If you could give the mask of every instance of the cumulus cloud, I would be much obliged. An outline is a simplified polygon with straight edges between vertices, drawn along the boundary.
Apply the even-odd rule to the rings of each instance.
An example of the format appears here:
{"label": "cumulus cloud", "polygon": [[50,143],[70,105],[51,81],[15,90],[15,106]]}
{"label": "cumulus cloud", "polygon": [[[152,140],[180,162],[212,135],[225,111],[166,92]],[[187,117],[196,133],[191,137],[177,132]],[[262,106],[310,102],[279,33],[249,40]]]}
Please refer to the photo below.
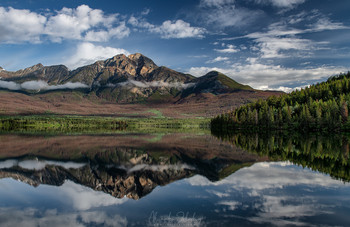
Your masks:
{"label": "cumulus cloud", "polygon": [[46,82],[41,80],[35,81],[28,81],[21,84],[16,83],[11,81],[4,81],[0,80],[0,88],[2,88],[12,90],[33,90],[37,91],[44,90],[50,90],[67,89],[71,89],[86,88],[90,87],[88,85],[78,82],[69,82],[65,84],[54,85],[50,85]]}
{"label": "cumulus cloud", "polygon": [[104,60],[111,57],[116,55],[121,54],[129,55],[130,53],[124,49],[118,48],[109,47],[105,47],[93,44],[88,42],[83,42],[85,43],[80,43],[77,47],[75,52],[73,56],[69,57],[65,63],[69,68],[73,69],[82,66],[86,65],[91,64],[99,60]]}
{"label": "cumulus cloud", "polygon": [[40,42],[40,37],[39,35],[43,33],[47,19],[45,16],[32,12],[28,10],[20,10],[9,7],[9,8],[0,7],[0,42],[13,43],[27,41],[34,43]]}
{"label": "cumulus cloud", "polygon": [[223,61],[227,61],[230,59],[227,57],[223,57],[219,56],[215,58],[206,62],[207,63],[215,63]]}
{"label": "cumulus cloud", "polygon": [[17,9],[0,7],[0,42],[10,43],[27,42],[37,43],[42,41],[46,37],[55,42],[60,42],[65,39],[95,41],[106,41],[112,38],[123,38],[128,36],[130,32],[129,28],[125,26],[125,21],[119,19],[117,14],[106,15],[102,10],[97,9],[93,9],[86,5],[81,5],[76,8],[67,8],[65,6],[62,10],[45,14],[41,14],[27,10],[19,10]]}
{"label": "cumulus cloud", "polygon": [[150,31],[152,31],[161,34],[161,37],[165,39],[176,38],[203,38],[206,31],[204,28],[197,27],[193,27],[188,23],[182,20],[179,20],[173,21],[168,20],[163,22],[161,26],[156,27]]}
{"label": "cumulus cloud", "polygon": [[157,26],[148,22],[143,18],[137,18],[133,16],[131,16],[128,21],[128,23],[137,28],[145,29],[150,32],[153,33],[157,33],[161,35],[161,38],[166,39],[170,39],[175,38],[179,39],[184,38],[204,38],[204,36],[207,32],[206,29],[199,27],[194,27],[190,25],[191,24],[181,20],[172,21],[168,20],[164,21],[161,25]]}
{"label": "cumulus cloud", "polygon": [[138,87],[142,88],[157,87],[163,87],[176,88],[185,89],[189,87],[194,86],[194,83],[188,83],[174,82],[170,83],[162,81],[143,82],[139,81],[131,80],[129,79],[128,81],[119,83],[115,85],[111,84],[109,85],[112,86],[123,86]]}
{"label": "cumulus cloud", "polygon": [[227,47],[223,49],[216,49],[214,50],[220,53],[235,53],[239,51],[234,45],[229,44],[228,46],[227,44]]}

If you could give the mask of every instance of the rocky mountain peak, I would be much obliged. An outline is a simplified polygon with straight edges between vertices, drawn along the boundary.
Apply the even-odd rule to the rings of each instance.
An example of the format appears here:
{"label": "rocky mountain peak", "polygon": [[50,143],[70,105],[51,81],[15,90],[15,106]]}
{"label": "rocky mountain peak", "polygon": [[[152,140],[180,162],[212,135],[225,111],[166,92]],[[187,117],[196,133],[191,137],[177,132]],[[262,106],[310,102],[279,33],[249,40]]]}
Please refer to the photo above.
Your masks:
{"label": "rocky mountain peak", "polygon": [[128,56],[128,58],[136,63],[136,71],[138,75],[144,76],[150,73],[155,69],[159,67],[149,58],[139,53],[135,53]]}
{"label": "rocky mountain peak", "polygon": [[23,70],[19,70],[19,71],[23,71],[24,73],[28,73],[36,71],[44,67],[41,63],[39,63],[37,64],[32,66],[24,69]]}

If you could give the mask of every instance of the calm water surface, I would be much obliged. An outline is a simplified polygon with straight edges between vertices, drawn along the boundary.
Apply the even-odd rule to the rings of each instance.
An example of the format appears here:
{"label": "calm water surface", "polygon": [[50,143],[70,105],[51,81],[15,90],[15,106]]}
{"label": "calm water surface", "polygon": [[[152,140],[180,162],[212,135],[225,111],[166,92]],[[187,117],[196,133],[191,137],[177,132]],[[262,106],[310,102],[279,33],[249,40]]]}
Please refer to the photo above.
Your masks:
{"label": "calm water surface", "polygon": [[212,135],[178,134],[159,134],[40,136],[11,134],[13,135],[0,135],[0,226],[7,226],[321,226],[350,226],[350,216],[349,153],[347,136],[332,138],[310,137],[265,137],[236,135],[218,139]]}

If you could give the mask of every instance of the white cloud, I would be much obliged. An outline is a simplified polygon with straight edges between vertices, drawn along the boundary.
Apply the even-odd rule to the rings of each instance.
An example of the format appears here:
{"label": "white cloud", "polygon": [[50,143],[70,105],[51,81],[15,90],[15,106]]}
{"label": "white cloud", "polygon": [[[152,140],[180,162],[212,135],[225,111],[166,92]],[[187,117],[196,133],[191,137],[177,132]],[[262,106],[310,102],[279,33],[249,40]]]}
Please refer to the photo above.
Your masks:
{"label": "white cloud", "polygon": [[143,18],[137,18],[133,16],[131,16],[128,21],[128,23],[137,28],[146,29],[146,31],[148,31],[152,33],[157,33],[161,35],[161,38],[165,39],[178,38],[178,39],[183,38],[204,38],[204,36],[207,32],[206,29],[199,27],[194,27],[189,24],[191,23],[188,23],[182,20],[178,20],[174,21],[167,20],[162,23],[163,24],[158,26],[148,22]]}
{"label": "white cloud", "polygon": [[235,53],[239,51],[234,45],[229,44],[228,46],[227,44],[227,48],[223,49],[216,49],[214,50],[220,53]]}
{"label": "white cloud", "polygon": [[254,1],[258,4],[262,4],[266,5],[269,4],[275,7],[280,8],[284,8],[291,9],[296,7],[296,6],[301,4],[305,2],[305,0],[256,0]]}
{"label": "white cloud", "polygon": [[87,41],[100,42],[105,42],[112,38],[116,38],[121,39],[128,36],[130,34],[130,30],[127,26],[126,28],[125,22],[122,22],[118,27],[112,28],[108,30],[102,31],[88,31],[86,34],[84,39]]}
{"label": "white cloud", "polygon": [[203,7],[224,7],[222,6],[227,5],[235,3],[235,0],[201,0],[200,2],[200,6]]}
{"label": "white cloud", "polygon": [[[261,58],[282,58],[294,56],[299,57],[310,57],[316,50],[327,49],[328,42],[319,42],[309,39],[299,37],[305,34],[333,30],[346,29],[350,29],[350,27],[344,26],[342,23],[329,21],[331,20],[316,11],[310,13],[310,15],[304,12],[284,18],[280,21],[269,25],[266,32],[255,32],[239,38],[248,38],[253,40],[256,44],[253,48],[259,52]],[[304,29],[299,28],[295,28],[295,26],[300,25],[303,23]],[[227,40],[232,39],[237,39],[237,37],[233,38],[226,38]],[[304,24],[308,24],[307,28]]]}
{"label": "white cloud", "polygon": [[39,34],[43,33],[45,25],[47,18],[44,16],[35,13],[28,10],[20,10],[14,9],[10,7],[8,8],[0,7],[0,42],[13,43],[27,41],[34,43],[40,42]]}
{"label": "white cloud", "polygon": [[166,39],[175,38],[203,38],[206,31],[204,28],[197,27],[193,27],[188,23],[182,20],[173,21],[167,20],[162,23],[162,25],[151,30],[152,31],[161,34],[161,37]]}
{"label": "white cloud", "polygon": [[91,64],[99,60],[104,60],[107,58],[109,58],[119,54],[122,54],[129,55],[130,53],[124,49],[109,47],[98,46],[88,42],[83,42],[85,43],[80,43],[77,47],[76,51],[72,56],[67,59],[65,63],[69,68],[73,69],[82,66],[86,65]]}
{"label": "white cloud", "polygon": [[348,29],[350,28],[348,26],[344,26],[343,23],[337,22],[331,22],[329,18],[324,17],[319,19],[318,20],[313,26],[312,25],[311,31],[316,31],[314,32],[320,31],[331,30]]}
{"label": "white cloud", "polygon": [[205,63],[214,63],[223,61],[227,61],[230,59],[227,57],[223,57],[219,56],[214,59],[208,61]]}
{"label": "white cloud", "polygon": [[117,84],[111,84],[109,85],[113,87],[116,86],[121,86],[138,87],[142,88],[157,87],[167,87],[171,88],[172,87],[181,89],[185,89],[189,87],[194,86],[194,83],[190,83],[174,82],[171,83],[162,81],[156,81],[148,82],[132,80],[127,80],[129,81],[119,83]]}
{"label": "white cloud", "polygon": [[299,90],[306,87],[310,86],[311,85],[307,85],[295,87],[292,87],[294,88],[282,86],[276,87],[271,87],[264,85],[263,85],[256,88],[259,90],[267,90],[282,91],[286,93],[289,93],[295,90]]}
{"label": "white cloud", "polygon": [[[247,84],[256,89],[262,88],[269,89],[278,89],[287,91],[298,88],[298,87],[303,85],[305,86],[311,82],[308,81],[323,80],[332,75],[347,71],[347,69],[343,67],[324,66],[309,68],[303,68],[301,69],[284,67],[280,65],[266,64],[259,63],[259,59],[252,58],[247,64],[234,64],[230,67],[225,68],[211,67],[193,67],[187,72],[195,76],[201,76],[213,70],[221,72],[243,84]],[[298,84],[290,87],[284,86],[287,84]]]}
{"label": "white cloud", "polygon": [[16,83],[11,81],[12,82],[4,81],[0,80],[0,88],[2,88],[12,90],[20,90],[21,88],[21,86],[20,85]]}
{"label": "white cloud", "polygon": [[228,27],[240,27],[250,23],[254,20],[261,15],[261,11],[252,10],[242,7],[237,7],[234,0],[201,0],[198,6],[200,10],[193,16],[198,18],[199,21],[208,25],[212,25],[214,29],[220,28],[220,29]]}
{"label": "white cloud", "polygon": [[67,89],[71,89],[86,88],[90,87],[88,85],[78,82],[69,82],[65,84],[54,85],[50,85],[46,82],[41,80],[37,81],[28,81],[21,84],[17,84],[17,83],[10,81],[12,82],[4,81],[0,80],[0,88],[3,88],[11,90],[33,90],[37,91],[44,90],[48,90]]}
{"label": "white cloud", "polygon": [[10,43],[27,42],[37,43],[42,41],[44,38],[48,38],[54,42],[60,42],[66,39],[75,40],[102,41],[106,41],[112,38],[116,38],[120,39],[128,36],[130,31],[123,20],[119,20],[117,14],[105,15],[103,11],[98,9],[93,9],[86,5],[81,5],[76,8],[64,8],[61,10],[54,13],[42,14],[36,13],[29,10],[16,10],[18,9],[0,7],[0,42]]}

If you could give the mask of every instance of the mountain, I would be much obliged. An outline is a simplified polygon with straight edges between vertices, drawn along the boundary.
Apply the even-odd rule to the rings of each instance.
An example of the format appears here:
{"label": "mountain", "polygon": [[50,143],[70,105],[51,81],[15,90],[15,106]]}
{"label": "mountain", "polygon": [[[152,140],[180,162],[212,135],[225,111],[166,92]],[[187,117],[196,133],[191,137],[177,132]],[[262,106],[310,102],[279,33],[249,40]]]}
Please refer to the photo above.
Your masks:
{"label": "mountain", "polygon": [[0,71],[0,76],[3,80],[8,81],[12,81],[18,83],[22,83],[28,81],[38,80],[42,80],[47,82],[50,84],[59,84],[63,82],[64,78],[65,78],[69,75],[70,71],[69,70],[66,66],[62,65],[50,66],[43,66],[43,65],[39,63],[39,64],[33,66],[25,69],[19,70],[15,72],[9,72],[4,70]]}
{"label": "mountain", "polygon": [[218,94],[227,93],[239,90],[245,90],[254,91],[251,87],[240,84],[221,73],[217,72],[210,72],[204,76],[197,78],[191,75],[178,72],[163,66],[159,67],[149,58],[139,53],[126,56],[122,53],[104,61],[98,61],[93,64],[81,67],[71,71],[64,65],[49,66],[45,66],[38,64],[28,68],[14,72],[9,72],[4,70],[0,71],[0,76],[4,81],[20,83],[42,80],[50,85],[63,85],[69,82],[74,83],[81,83],[90,87],[89,92],[93,92],[98,96],[110,101],[125,103],[140,102],[140,101],[171,102],[187,96],[191,94],[207,93]]}
{"label": "mountain", "polygon": [[220,94],[229,93],[241,90],[252,91],[254,91],[254,89],[247,85],[243,85],[221,73],[216,71],[212,71],[201,77],[195,79],[195,85],[188,88],[183,92],[183,96],[187,96],[194,93],[196,94],[201,93],[205,93]]}
{"label": "mountain", "polygon": [[[140,112],[144,113],[148,111],[149,106],[145,107],[141,105],[155,105],[151,108],[164,108],[163,112],[168,112],[166,116],[187,116],[194,113],[198,116],[212,116],[256,99],[265,98],[271,95],[277,95],[281,93],[258,91],[246,85],[241,84],[221,73],[213,71],[201,77],[196,77],[170,69],[164,66],[158,66],[149,58],[139,53],[128,55],[121,54],[114,57],[72,70],[63,65],[47,66],[40,64],[13,72],[0,69],[0,114],[27,114],[48,112],[64,114],[111,114],[131,112],[131,113]],[[136,108],[135,104],[139,104],[141,108]],[[128,107],[124,104],[133,104]]]}

